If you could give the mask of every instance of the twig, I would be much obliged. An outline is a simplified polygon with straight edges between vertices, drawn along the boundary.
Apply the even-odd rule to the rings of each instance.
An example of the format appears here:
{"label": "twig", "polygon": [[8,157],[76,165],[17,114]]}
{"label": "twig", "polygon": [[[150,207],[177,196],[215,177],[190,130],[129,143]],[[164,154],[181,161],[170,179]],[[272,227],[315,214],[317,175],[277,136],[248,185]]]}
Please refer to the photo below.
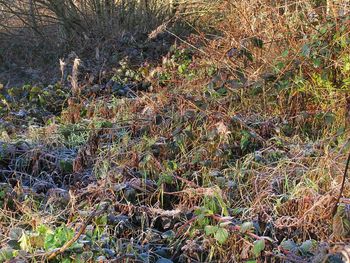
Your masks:
{"label": "twig", "polygon": [[207,53],[201,49],[198,48],[187,41],[183,39],[177,35],[166,29],[165,28],[165,32],[166,32],[173,36],[182,42],[196,50],[206,55],[207,55]]}
{"label": "twig", "polygon": [[342,181],[342,182],[339,194],[336,202],[333,208],[332,212],[332,216],[334,217],[337,211],[338,204],[340,200],[343,193],[344,188],[345,184],[346,176],[347,178],[347,173],[350,161],[350,151],[347,159],[346,164],[346,165],[343,176]]}
{"label": "twig", "polygon": [[180,235],[180,233],[181,235],[183,231],[186,226],[191,224],[192,223],[196,220],[197,220],[198,216],[195,216],[193,217],[189,220],[184,223],[180,228],[179,226],[178,233],[177,231],[176,236]]}

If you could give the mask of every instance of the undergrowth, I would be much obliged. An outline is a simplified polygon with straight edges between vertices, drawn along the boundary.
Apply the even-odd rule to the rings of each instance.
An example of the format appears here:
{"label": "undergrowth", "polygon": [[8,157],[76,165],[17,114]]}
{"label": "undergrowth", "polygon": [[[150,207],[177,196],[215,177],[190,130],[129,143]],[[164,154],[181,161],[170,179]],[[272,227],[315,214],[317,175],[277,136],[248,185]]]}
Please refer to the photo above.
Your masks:
{"label": "undergrowth", "polygon": [[349,15],[337,16],[310,2],[277,7],[265,1],[234,1],[217,4],[217,12],[206,14],[207,30],[176,41],[160,61],[135,64],[125,58],[106,74],[95,76],[90,72],[84,75],[76,54],[61,65],[62,79],[53,85],[25,85],[21,87],[7,87],[1,83],[0,204],[0,261],[107,262],[347,262],[349,245],[348,187],[344,191],[336,216],[331,215],[338,194],[349,146],[348,135],[349,86],[350,80]]}

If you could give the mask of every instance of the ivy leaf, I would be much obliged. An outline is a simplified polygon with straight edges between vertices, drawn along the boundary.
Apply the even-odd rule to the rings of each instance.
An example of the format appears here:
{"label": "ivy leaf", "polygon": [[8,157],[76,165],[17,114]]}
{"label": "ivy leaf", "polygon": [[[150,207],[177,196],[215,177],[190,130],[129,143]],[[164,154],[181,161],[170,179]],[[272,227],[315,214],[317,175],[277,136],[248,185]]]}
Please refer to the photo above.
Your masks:
{"label": "ivy leaf", "polygon": [[261,252],[265,249],[265,241],[264,239],[261,239],[254,241],[253,246],[253,252],[256,257],[260,256]]}
{"label": "ivy leaf", "polygon": [[215,234],[214,237],[220,244],[223,244],[227,239],[229,235],[228,231],[226,229],[222,228],[218,228],[218,229]]}

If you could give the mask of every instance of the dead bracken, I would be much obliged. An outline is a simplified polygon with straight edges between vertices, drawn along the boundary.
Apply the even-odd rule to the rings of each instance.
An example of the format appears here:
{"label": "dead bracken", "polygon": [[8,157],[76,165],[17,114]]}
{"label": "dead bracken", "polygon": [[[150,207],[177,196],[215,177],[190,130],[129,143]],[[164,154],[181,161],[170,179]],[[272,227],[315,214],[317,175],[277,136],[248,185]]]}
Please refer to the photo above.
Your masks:
{"label": "dead bracken", "polygon": [[348,132],[350,68],[349,7],[345,1],[271,1],[265,0],[231,1],[116,1],[89,0],[77,1],[13,1],[13,5],[0,1],[0,262],[236,262],[349,262],[350,217],[349,184],[344,172],[349,148]]}

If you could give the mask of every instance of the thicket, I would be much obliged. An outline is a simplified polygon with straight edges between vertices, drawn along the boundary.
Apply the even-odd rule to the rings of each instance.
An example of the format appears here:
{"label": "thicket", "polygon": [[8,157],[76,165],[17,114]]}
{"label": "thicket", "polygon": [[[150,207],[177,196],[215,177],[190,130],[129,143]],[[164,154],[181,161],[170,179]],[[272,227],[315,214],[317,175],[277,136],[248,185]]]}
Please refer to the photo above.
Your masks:
{"label": "thicket", "polygon": [[[336,204],[349,147],[348,133],[350,101],[350,17],[348,1],[274,1],[264,0],[230,1],[55,1],[38,0],[9,2],[0,0],[1,18],[0,60],[7,63],[6,69],[19,67],[21,61],[39,67],[35,58],[53,54],[58,79],[51,84],[42,82],[16,86],[0,82],[1,144],[0,163],[0,260],[50,260],[60,262],[107,261],[126,262],[347,262],[349,255],[350,216],[348,179],[335,216],[331,213]],[[33,47],[28,55],[18,47]],[[55,43],[64,50],[56,50]]]}

